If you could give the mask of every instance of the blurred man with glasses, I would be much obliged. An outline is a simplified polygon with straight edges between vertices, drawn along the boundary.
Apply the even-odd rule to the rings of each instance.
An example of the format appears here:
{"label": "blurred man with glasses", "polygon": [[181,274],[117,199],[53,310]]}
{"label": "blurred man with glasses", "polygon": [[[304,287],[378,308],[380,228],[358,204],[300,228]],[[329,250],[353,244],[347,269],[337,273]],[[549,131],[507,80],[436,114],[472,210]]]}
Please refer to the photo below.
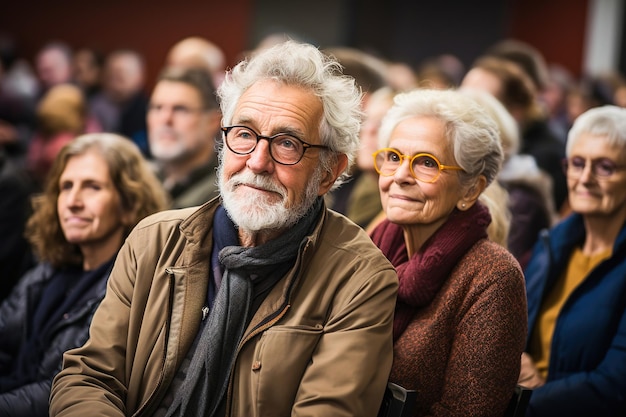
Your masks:
{"label": "blurred man with glasses", "polygon": [[181,208],[201,205],[217,195],[217,180],[216,176],[217,158],[215,148],[220,126],[221,115],[214,87],[209,74],[201,69],[189,69],[169,67],[162,72],[152,93],[147,114],[148,137],[151,153],[166,190],[171,194],[171,208]]}
{"label": "blurred man with glasses", "polygon": [[392,364],[392,326],[398,279],[391,265],[360,227],[324,206],[324,195],[342,182],[359,146],[360,94],[352,78],[341,75],[340,65],[311,45],[287,41],[236,65],[218,89],[222,114],[223,143],[219,151],[218,181],[221,195],[201,207],[161,213],[142,222],[122,249],[111,276],[109,290],[94,318],[90,341],[82,348],[66,353],[63,371],[56,377],[51,398],[51,416],[91,415],[182,416],[377,416]]}

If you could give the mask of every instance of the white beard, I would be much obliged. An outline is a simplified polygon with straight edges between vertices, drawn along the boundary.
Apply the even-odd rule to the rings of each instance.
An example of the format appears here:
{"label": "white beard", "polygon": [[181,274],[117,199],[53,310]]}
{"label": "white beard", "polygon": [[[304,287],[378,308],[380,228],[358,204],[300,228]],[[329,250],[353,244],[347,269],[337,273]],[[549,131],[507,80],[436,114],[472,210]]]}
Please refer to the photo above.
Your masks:
{"label": "white beard", "polygon": [[[225,182],[223,174],[222,164],[220,164],[217,172],[220,191],[222,198],[222,204],[235,225],[244,231],[253,232],[284,229],[294,225],[301,219],[314,204],[322,177],[322,172],[320,168],[316,169],[306,188],[305,193],[300,201],[293,207],[286,207],[287,190],[279,184],[272,181],[269,177],[256,175],[248,171],[236,174]],[[263,198],[259,198],[256,193],[243,193],[235,190],[241,184],[247,184],[276,193],[281,196],[281,200],[273,202]]]}
{"label": "white beard", "polygon": [[[189,152],[185,143],[178,136],[178,134],[165,127],[161,127],[151,134],[152,140],[149,141],[150,151],[154,158],[159,161],[166,162],[176,161],[186,156]],[[166,145],[160,140],[158,138],[165,130],[167,134],[175,137],[175,141],[168,140]]]}

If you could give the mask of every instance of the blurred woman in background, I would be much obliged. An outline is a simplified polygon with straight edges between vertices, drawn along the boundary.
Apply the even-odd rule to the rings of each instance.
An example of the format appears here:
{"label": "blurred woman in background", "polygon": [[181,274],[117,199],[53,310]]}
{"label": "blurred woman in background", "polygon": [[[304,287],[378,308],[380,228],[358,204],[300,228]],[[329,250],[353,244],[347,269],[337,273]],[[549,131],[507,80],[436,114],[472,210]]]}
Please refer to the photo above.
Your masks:
{"label": "blurred woman in background", "polygon": [[63,148],[52,166],[44,193],[36,201],[33,214],[27,224],[27,236],[39,260],[39,264],[25,274],[0,307],[0,415],[21,416],[48,416],[48,401],[52,379],[61,368],[63,352],[81,345],[87,340],[91,317],[104,294],[109,273],[117,253],[130,230],[143,218],[166,207],[166,195],[158,180],[138,149],[129,139],[117,135],[96,133],[81,136]]}
{"label": "blurred woman in background", "polygon": [[533,389],[527,416],[626,416],[626,154],[626,109],[608,105],[588,110],[577,118],[568,135],[565,166],[572,214],[540,237],[525,272],[527,284],[529,335],[523,358],[519,384]]}

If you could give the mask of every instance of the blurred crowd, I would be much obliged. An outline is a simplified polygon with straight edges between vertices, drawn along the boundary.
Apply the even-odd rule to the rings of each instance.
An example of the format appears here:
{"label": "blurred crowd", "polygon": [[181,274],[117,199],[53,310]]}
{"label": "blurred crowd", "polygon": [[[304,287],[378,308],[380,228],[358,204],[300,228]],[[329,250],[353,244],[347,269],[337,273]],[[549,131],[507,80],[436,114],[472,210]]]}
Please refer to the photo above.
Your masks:
{"label": "blurred crowd", "polygon": [[[225,76],[227,65],[224,51],[212,41],[199,37],[189,37],[171,45],[163,59],[162,73],[154,85],[147,85],[145,60],[140,50],[118,49],[105,54],[94,48],[77,48],[57,39],[42,45],[33,60],[21,55],[18,46],[11,37],[0,38],[0,164],[2,185],[10,190],[2,206],[0,226],[7,237],[0,252],[0,269],[3,273],[0,297],[6,296],[11,286],[33,259],[22,236],[24,224],[31,210],[30,197],[43,190],[47,175],[56,156],[65,145],[84,133],[107,132],[122,135],[136,144],[158,174],[171,197],[171,208],[200,204],[215,193],[215,141],[220,135],[220,116],[214,91]],[[363,91],[362,148],[351,171],[353,179],[326,197],[330,207],[346,215],[362,227],[371,230],[382,216],[377,180],[371,155],[378,147],[378,126],[397,93],[419,88],[480,90],[497,99],[495,111],[505,119],[501,129],[506,158],[499,180],[482,198],[492,201],[492,211],[501,213],[500,239],[524,266],[540,230],[553,224],[569,212],[565,176],[561,167],[568,131],[577,117],[588,109],[608,104],[626,107],[626,77],[618,72],[578,77],[557,63],[549,63],[533,45],[509,38],[490,46],[468,66],[449,52],[423,59],[417,66],[389,60],[370,52],[343,46],[329,46],[321,49],[337,58]],[[285,40],[288,34],[273,34],[260,41],[256,48],[239,53],[241,58]],[[212,110],[206,120],[192,119],[195,107]],[[175,68],[195,70],[195,74],[176,74]],[[178,91],[180,82],[197,91]],[[492,230],[496,238],[496,217]]]}
{"label": "blurred crowd", "polygon": [[[199,205],[217,195],[215,171],[217,165],[216,146],[222,135],[220,110],[215,91],[226,75],[227,63],[221,46],[200,37],[184,38],[169,48],[155,84],[148,86],[146,64],[141,50],[119,49],[105,54],[94,48],[78,48],[57,40],[42,45],[33,60],[21,55],[12,38],[0,38],[0,236],[0,302],[8,296],[18,280],[40,260],[24,230],[33,211],[32,199],[44,193],[58,155],[77,138],[92,133],[114,133],[134,143],[166,191],[167,204],[158,207],[180,208]],[[468,66],[449,53],[426,58],[414,66],[354,48],[330,45],[320,48],[335,57],[363,91],[362,108],[361,148],[351,169],[351,180],[325,196],[326,204],[370,232],[384,220],[377,173],[372,155],[379,147],[378,128],[397,94],[420,89],[459,90],[479,101],[498,124],[504,159],[501,172],[480,198],[492,214],[489,237],[510,251],[523,269],[527,266],[542,230],[550,229],[568,217],[572,211],[568,198],[567,176],[563,169],[568,133],[579,116],[589,110],[607,105],[626,107],[626,76],[618,72],[575,75],[557,62],[548,62],[535,46],[509,38],[490,46]],[[240,52],[242,58],[286,39],[282,36],[268,37],[254,49]]]}

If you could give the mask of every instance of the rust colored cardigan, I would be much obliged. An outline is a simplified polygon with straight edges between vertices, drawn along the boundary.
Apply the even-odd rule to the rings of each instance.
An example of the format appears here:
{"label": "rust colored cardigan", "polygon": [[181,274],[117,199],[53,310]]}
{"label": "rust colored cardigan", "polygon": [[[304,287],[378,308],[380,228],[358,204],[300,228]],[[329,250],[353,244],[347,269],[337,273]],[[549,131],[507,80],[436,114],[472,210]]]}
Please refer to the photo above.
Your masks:
{"label": "rust colored cardigan", "polygon": [[394,360],[390,380],[403,386],[417,391],[417,406],[415,416],[457,416],[461,417],[492,416],[501,417],[511,397],[518,378],[520,367],[520,356],[524,348],[527,329],[527,311],[524,279],[518,263],[508,251],[493,242],[484,239],[477,242],[459,262],[430,304],[417,312],[409,325],[394,345]]}

